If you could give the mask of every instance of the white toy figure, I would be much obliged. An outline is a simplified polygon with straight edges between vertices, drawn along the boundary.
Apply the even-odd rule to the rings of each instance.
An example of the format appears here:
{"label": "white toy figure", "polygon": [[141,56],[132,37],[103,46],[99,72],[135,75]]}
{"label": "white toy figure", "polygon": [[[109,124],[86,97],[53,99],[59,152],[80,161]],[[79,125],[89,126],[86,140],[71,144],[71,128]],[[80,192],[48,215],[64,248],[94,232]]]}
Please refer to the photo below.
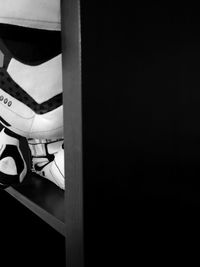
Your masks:
{"label": "white toy figure", "polygon": [[[48,59],[40,63],[32,65],[23,62],[6,52],[6,45],[2,44],[3,55],[4,53],[3,65],[0,69],[0,122],[4,127],[0,133],[0,188],[5,188],[13,184],[22,182],[27,172],[27,167],[19,146],[19,141],[21,136],[26,137],[28,142],[32,157],[32,171],[33,171],[55,183],[60,189],[65,189],[64,168],[63,118],[62,89],[62,58],[61,53]],[[8,0],[4,1],[0,1],[0,24],[11,25],[47,31],[60,31],[60,1],[56,0]]]}

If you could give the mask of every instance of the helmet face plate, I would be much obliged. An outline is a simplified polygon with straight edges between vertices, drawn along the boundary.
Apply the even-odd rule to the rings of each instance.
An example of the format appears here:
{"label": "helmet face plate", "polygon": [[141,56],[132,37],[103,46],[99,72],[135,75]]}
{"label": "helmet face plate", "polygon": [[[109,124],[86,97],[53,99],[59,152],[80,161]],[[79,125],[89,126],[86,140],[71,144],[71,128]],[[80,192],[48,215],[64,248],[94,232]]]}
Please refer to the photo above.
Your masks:
{"label": "helmet face plate", "polygon": [[[7,69],[3,68],[0,68],[0,112],[2,120],[1,121],[3,125],[7,127],[12,131],[27,138],[61,138],[63,135],[63,114],[62,91],[62,86],[61,55],[60,55],[44,63],[37,66],[31,66],[23,64],[13,58],[8,65]],[[47,78],[49,73],[49,80]]]}

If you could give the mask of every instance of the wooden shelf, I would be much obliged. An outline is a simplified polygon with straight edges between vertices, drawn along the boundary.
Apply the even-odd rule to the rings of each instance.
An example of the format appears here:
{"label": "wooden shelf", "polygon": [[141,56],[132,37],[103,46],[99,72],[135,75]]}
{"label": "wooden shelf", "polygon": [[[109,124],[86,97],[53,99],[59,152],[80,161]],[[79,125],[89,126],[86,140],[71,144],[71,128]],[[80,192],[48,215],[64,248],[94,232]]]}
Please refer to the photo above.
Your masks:
{"label": "wooden shelf", "polygon": [[47,223],[57,231],[61,234],[65,236],[65,222],[64,195],[64,191],[59,188],[51,182],[37,175],[30,172],[24,180],[23,183],[14,187],[10,187],[4,190],[8,193]]}

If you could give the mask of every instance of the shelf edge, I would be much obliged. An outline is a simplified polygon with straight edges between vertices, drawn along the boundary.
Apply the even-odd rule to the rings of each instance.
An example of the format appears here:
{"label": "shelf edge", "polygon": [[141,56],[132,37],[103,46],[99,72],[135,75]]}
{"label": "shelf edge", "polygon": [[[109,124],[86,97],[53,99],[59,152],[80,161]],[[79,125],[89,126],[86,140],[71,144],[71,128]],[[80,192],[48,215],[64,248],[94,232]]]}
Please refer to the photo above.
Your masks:
{"label": "shelf edge", "polygon": [[65,223],[61,221],[45,210],[43,209],[35,203],[33,202],[22,194],[12,187],[9,187],[5,189],[5,191],[25,206],[40,218],[47,223],[53,228],[57,231],[64,236],[66,236],[65,225]]}

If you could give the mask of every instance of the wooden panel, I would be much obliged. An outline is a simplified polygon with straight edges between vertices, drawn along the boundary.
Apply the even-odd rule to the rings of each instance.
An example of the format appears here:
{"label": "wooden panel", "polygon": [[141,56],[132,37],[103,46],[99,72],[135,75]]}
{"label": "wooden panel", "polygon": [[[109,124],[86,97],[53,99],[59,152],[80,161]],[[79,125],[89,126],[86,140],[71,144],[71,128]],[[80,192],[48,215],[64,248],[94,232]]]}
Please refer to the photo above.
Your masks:
{"label": "wooden panel", "polygon": [[62,1],[62,34],[63,56],[63,77],[64,99],[64,120],[65,156],[66,162],[65,166],[66,186],[65,198],[66,214],[66,266],[83,266],[83,216],[82,175],[82,129],[81,106],[81,70],[80,29],[80,4],[78,0]]}

